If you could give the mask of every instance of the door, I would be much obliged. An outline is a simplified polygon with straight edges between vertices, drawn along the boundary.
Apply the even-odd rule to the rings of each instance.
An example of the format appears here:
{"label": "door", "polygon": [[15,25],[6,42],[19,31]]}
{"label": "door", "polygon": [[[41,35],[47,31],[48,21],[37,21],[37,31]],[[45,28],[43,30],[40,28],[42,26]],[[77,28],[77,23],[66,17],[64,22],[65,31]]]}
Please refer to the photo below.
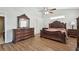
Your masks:
{"label": "door", "polygon": [[4,25],[4,17],[2,16],[0,16],[0,43],[1,43],[5,40],[4,37],[4,32],[5,34],[4,30],[5,32]]}

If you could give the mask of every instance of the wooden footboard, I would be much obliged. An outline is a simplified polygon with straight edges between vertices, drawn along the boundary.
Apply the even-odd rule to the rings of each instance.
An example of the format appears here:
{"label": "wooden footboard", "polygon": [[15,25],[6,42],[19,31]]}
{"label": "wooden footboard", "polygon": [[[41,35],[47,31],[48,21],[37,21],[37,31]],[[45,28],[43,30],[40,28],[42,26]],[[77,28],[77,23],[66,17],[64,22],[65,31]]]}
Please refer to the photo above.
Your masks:
{"label": "wooden footboard", "polygon": [[66,37],[65,33],[61,33],[60,31],[51,32],[43,30],[41,30],[40,33],[40,37],[42,37],[54,40],[59,42],[66,43]]}

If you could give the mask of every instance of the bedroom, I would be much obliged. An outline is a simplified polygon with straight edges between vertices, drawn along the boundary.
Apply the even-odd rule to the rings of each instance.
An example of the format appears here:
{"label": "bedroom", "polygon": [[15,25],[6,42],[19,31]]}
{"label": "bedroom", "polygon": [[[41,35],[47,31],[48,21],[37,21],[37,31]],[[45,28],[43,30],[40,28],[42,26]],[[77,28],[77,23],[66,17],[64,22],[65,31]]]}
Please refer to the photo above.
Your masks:
{"label": "bedroom", "polygon": [[[56,11],[54,8],[52,12],[49,11],[53,8],[48,8],[47,10],[45,6],[45,8],[41,7],[12,7],[14,8],[8,7],[0,7],[0,15],[3,15],[5,18],[5,44],[0,45],[0,49],[3,50],[9,51],[11,50],[15,51],[13,50],[23,50],[27,51],[29,50],[40,51],[44,50],[45,51],[50,51],[48,50],[55,51],[65,51],[69,50],[67,51],[72,51],[76,50],[77,44],[77,37],[75,38],[71,37],[67,37],[70,38],[66,41],[69,41],[65,44],[55,41],[44,38],[41,38],[40,35],[40,30],[42,30],[42,28],[48,28],[50,23],[54,22],[55,21],[59,21],[65,23],[66,23],[66,29],[70,31],[69,32],[77,31],[77,22],[76,18],[78,18],[79,14],[78,15],[79,9],[79,8],[63,8],[65,7],[61,8],[56,8]],[[10,43],[13,41],[14,34],[13,36],[13,29],[17,29],[18,25],[17,16],[21,16],[23,15],[27,16],[27,19],[30,19],[29,27],[31,28],[35,28],[33,29],[34,31],[34,37],[24,40],[14,43]],[[70,32],[69,35],[71,34]],[[75,36],[77,35],[72,35]],[[51,13],[48,13],[49,12]],[[14,47],[11,47],[12,46]]]}

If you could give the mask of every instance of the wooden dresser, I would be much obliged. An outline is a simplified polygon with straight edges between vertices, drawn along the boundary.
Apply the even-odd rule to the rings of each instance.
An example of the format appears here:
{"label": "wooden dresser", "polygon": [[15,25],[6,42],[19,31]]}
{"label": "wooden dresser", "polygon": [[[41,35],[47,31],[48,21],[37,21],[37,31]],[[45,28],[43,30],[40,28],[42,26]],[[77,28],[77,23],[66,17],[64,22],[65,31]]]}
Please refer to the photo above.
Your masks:
{"label": "wooden dresser", "polygon": [[20,28],[16,29],[13,29],[13,40],[14,44],[15,42],[19,41],[30,38],[30,37],[34,37],[34,28]]}

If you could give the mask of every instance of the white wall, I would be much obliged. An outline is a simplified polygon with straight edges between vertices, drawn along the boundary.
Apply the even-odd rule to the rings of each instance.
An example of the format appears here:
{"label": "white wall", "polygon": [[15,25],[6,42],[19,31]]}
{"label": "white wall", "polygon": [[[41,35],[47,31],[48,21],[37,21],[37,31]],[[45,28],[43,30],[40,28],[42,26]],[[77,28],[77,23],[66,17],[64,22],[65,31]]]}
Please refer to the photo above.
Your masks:
{"label": "white wall", "polygon": [[0,8],[0,12],[5,16],[6,14],[5,21],[5,43],[11,42],[13,38],[13,37],[12,33],[13,35],[12,29],[18,28],[17,27],[17,16],[24,14],[26,14],[30,19],[30,27],[34,27],[35,31],[35,34],[39,33],[41,28],[42,28],[42,20],[41,16],[42,18],[41,14],[42,16],[41,12],[38,11],[40,11],[39,8]]}
{"label": "white wall", "polygon": [[[57,20],[67,23],[67,28],[71,28],[70,24],[72,20],[73,21],[75,22],[74,30],[75,29],[77,28],[76,23],[76,19],[79,15],[78,11],[79,13],[79,9],[57,9],[57,11],[56,9],[52,15],[46,15],[44,18],[45,22],[46,20],[44,27],[48,27],[48,25],[49,23],[54,21]],[[63,15],[67,18],[63,19],[56,19],[50,20],[51,17],[62,16]]]}

